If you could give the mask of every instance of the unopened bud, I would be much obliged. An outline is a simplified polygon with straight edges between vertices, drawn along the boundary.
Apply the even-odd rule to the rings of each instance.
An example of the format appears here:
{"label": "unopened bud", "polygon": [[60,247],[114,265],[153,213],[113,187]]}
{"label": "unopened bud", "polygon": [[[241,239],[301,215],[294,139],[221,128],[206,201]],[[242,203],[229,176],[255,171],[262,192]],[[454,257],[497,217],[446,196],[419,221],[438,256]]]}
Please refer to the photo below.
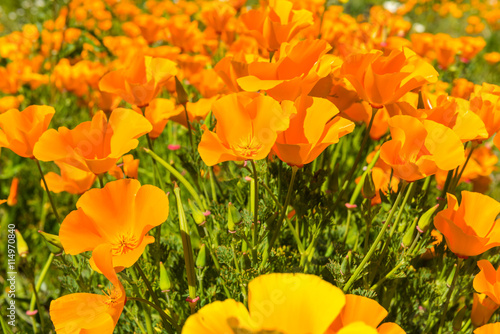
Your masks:
{"label": "unopened bud", "polygon": [[49,249],[52,253],[56,254],[61,253],[64,249],[64,248],[61,243],[58,235],[55,235],[44,232],[39,230],[38,233],[42,234],[41,235],[46,241],[48,243]]}
{"label": "unopened bud", "polygon": [[202,268],[206,266],[206,248],[205,244],[202,244],[199,251],[196,261],[196,265],[198,268]]}
{"label": "unopened bud", "polygon": [[407,230],[404,235],[402,239],[401,245],[405,248],[410,247],[413,241],[415,233],[416,226],[418,221],[418,218],[416,217],[411,225]]}
{"label": "unopened bud", "polygon": [[370,170],[365,176],[363,185],[362,189],[362,193],[363,197],[367,199],[371,199],[375,197],[376,195],[376,188],[373,180],[372,173]]}
{"label": "unopened bud", "polygon": [[175,77],[175,84],[177,97],[178,103],[184,105],[188,102],[189,102],[187,93],[186,92],[182,84],[178,79],[176,75]]}
{"label": "unopened bud", "polygon": [[432,221],[432,217],[439,205],[436,205],[424,213],[421,217],[418,222],[417,229],[420,233],[423,233],[427,231]]}
{"label": "unopened bud", "polygon": [[457,332],[461,330],[462,326],[462,324],[467,308],[465,304],[457,313],[454,319],[453,320],[453,330]]}
{"label": "unopened bud", "polygon": [[160,264],[160,287],[163,293],[171,290],[172,286],[172,284],[167,271],[165,267],[161,261]]}
{"label": "unopened bud", "polygon": [[241,222],[242,218],[241,214],[240,213],[236,207],[230,202],[229,205],[229,213],[232,217],[235,224],[239,224]]}
{"label": "unopened bud", "polygon": [[235,233],[235,224],[231,213],[231,209],[230,209],[232,205],[230,202],[229,204],[227,218],[228,224],[227,222],[228,231],[231,233]]}
{"label": "unopened bud", "polygon": [[192,200],[188,199],[188,204],[191,210],[191,213],[194,220],[197,225],[202,225],[204,224],[206,220],[205,216],[202,211],[198,208],[196,204],[191,201]]}
{"label": "unopened bud", "polygon": [[19,230],[16,229],[15,232],[16,236],[17,248],[19,256],[23,257],[23,258],[27,256],[29,252],[29,249],[27,244],[19,231]]}

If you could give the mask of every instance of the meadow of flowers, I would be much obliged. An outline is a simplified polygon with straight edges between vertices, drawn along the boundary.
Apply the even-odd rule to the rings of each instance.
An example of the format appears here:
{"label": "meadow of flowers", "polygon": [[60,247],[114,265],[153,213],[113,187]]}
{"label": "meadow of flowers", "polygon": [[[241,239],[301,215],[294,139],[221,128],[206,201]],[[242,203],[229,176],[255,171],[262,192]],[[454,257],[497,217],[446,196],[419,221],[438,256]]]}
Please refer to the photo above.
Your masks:
{"label": "meadow of flowers", "polygon": [[301,334],[500,333],[500,218],[500,184],[497,172],[500,132],[500,1],[447,1],[247,0],[121,0],[5,1],[0,6],[0,234],[3,246],[0,252],[1,333],[105,334],[110,333],[266,333]]}

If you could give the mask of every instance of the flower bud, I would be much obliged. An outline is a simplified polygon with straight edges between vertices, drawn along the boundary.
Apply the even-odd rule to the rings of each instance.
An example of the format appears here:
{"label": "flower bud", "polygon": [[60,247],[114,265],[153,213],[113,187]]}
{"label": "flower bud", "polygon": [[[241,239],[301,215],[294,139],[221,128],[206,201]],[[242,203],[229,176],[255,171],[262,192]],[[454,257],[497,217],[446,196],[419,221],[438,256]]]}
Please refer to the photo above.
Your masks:
{"label": "flower bud", "polygon": [[64,249],[61,243],[58,235],[55,235],[44,232],[40,230],[37,232],[41,234],[41,235],[46,241],[48,243],[49,249],[52,253],[56,254],[61,253]]}
{"label": "flower bud", "polygon": [[376,188],[373,180],[372,173],[370,170],[365,176],[363,185],[362,190],[362,196],[367,199],[371,199],[375,197],[376,195]]}
{"label": "flower bud", "polygon": [[182,84],[178,79],[176,75],[175,77],[175,86],[176,90],[177,98],[178,103],[184,105],[188,102],[189,102],[188,96]]}
{"label": "flower bud", "polygon": [[167,271],[165,267],[161,261],[160,264],[160,284],[159,284],[162,291],[163,292],[168,292],[172,288],[172,284]]}
{"label": "flower bud", "polygon": [[230,202],[229,205],[229,213],[232,217],[233,221],[235,224],[239,224],[241,222],[242,218],[241,214],[240,213],[236,207]]}
{"label": "flower bud", "polygon": [[228,230],[231,233],[235,233],[235,224],[233,219],[233,215],[231,213],[231,209],[230,209],[232,205],[233,204],[229,203],[228,214],[227,213],[227,218],[228,224],[227,222]]}
{"label": "flower bud", "polygon": [[439,205],[437,205],[431,208],[422,215],[418,222],[417,229],[420,233],[423,233],[427,231],[432,221],[432,217]]}
{"label": "flower bud", "polygon": [[191,210],[191,213],[194,220],[197,225],[203,225],[206,221],[205,216],[202,211],[198,208],[196,204],[194,203],[189,199],[188,200],[188,204]]}
{"label": "flower bud", "polygon": [[407,230],[402,239],[401,245],[405,248],[406,248],[410,247],[413,241],[415,233],[416,226],[418,221],[418,218],[416,217],[411,225]]}
{"label": "flower bud", "polygon": [[199,251],[196,261],[196,266],[201,269],[202,268],[206,266],[206,248],[205,244],[202,244]]}
{"label": "flower bud", "polygon": [[29,253],[29,249],[27,244],[18,229],[15,230],[17,246],[18,253],[21,257],[25,258],[28,254]]}

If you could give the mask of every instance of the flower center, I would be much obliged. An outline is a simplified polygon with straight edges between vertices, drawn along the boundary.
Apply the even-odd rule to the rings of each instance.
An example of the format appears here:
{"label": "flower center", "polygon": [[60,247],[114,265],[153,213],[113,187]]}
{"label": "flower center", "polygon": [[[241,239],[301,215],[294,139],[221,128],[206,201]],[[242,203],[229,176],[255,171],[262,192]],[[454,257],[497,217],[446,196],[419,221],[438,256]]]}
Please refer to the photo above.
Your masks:
{"label": "flower center", "polygon": [[138,247],[139,242],[135,236],[129,233],[130,234],[125,234],[121,235],[117,238],[117,242],[115,242],[112,246],[112,254],[116,256],[117,255],[125,254],[134,249]]}
{"label": "flower center", "polygon": [[122,296],[122,292],[120,290],[113,287],[112,289],[101,290],[108,298],[105,302],[105,304],[111,307],[112,306],[117,303],[121,296]]}
{"label": "flower center", "polygon": [[232,147],[232,148],[238,155],[243,157],[250,158],[254,157],[259,152],[263,145],[255,140],[255,138],[251,136],[248,136],[250,137],[240,139],[239,143],[233,146]]}

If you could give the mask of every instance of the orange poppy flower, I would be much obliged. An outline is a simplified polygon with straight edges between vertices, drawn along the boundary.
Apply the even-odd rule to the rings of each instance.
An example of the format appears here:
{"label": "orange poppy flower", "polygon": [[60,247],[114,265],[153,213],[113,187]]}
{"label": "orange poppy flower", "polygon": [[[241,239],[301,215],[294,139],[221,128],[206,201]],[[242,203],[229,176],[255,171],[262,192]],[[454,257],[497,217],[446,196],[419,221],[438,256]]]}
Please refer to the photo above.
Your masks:
{"label": "orange poppy flower", "polygon": [[480,327],[474,330],[473,334],[496,334],[500,332],[500,322],[495,323],[489,324]]}
{"label": "orange poppy flower", "polygon": [[488,134],[488,138],[500,130],[500,96],[485,91],[482,89],[477,92],[472,94],[470,101],[470,109],[480,117],[484,123],[486,127]]}
{"label": "orange poppy flower", "polygon": [[[189,120],[191,123],[200,121],[205,119],[211,110],[213,105],[217,100],[220,96],[218,95],[207,99],[202,98],[195,102],[186,102],[186,108]],[[186,115],[185,111],[183,106],[178,105],[175,110],[173,114],[169,119],[187,128],[188,126]]]}
{"label": "orange poppy flower", "polygon": [[211,2],[209,3],[205,3],[201,12],[201,17],[203,21],[207,27],[211,27],[216,33],[220,35],[224,31],[227,24],[230,19],[235,16],[236,10],[230,5],[226,3],[216,2]]}
{"label": "orange poppy flower", "polygon": [[337,115],[339,112],[335,105],[326,99],[304,96],[298,98],[295,103],[296,112],[290,121],[290,125],[287,130],[279,133],[275,144],[273,150],[281,160],[288,164],[300,167],[311,162],[319,156],[329,145],[337,143],[341,137],[353,131],[354,127],[354,123]]}
{"label": "orange poppy flower", "polygon": [[346,303],[340,314],[330,326],[326,334],[340,333],[339,331],[349,325],[357,322],[361,322],[373,329],[377,329],[378,334],[379,333],[404,334],[405,332],[400,326],[394,323],[385,323],[379,326],[379,325],[388,314],[388,312],[376,301],[366,297],[350,294],[346,294]]}
{"label": "orange poppy flower", "polygon": [[384,105],[398,101],[403,95],[412,90],[418,88],[427,83],[433,83],[437,81],[438,73],[433,67],[409,49],[403,47],[403,50],[394,50],[387,56],[383,56],[382,52],[376,50],[363,54],[355,54],[348,57],[342,66],[340,72],[354,87],[361,98],[369,103],[375,108],[380,108]]}
{"label": "orange poppy flower", "polygon": [[[93,173],[85,171],[65,163],[56,161],[55,163],[59,168],[61,172],[61,175],[51,172],[45,174],[45,179],[47,183],[49,190],[55,193],[66,192],[73,194],[81,194],[91,188],[96,179],[96,175]],[[45,190],[45,188],[42,180],[40,183]]]}
{"label": "orange poppy flower", "polygon": [[87,293],[77,293],[64,296],[52,301],[50,305],[50,316],[57,333],[77,333],[100,334],[112,334],[123,310],[126,300],[125,290],[118,278],[113,267],[111,254],[112,250],[109,245],[100,245],[94,251],[93,256],[95,264],[99,272],[102,272],[112,285],[111,289],[103,295]]}
{"label": "orange poppy flower", "polygon": [[473,92],[474,92],[475,84],[471,82],[464,78],[459,78],[453,81],[453,87],[451,92],[451,96],[456,97],[457,97],[468,100]]}
{"label": "orange poppy flower", "polygon": [[476,113],[472,112],[468,101],[463,99],[440,95],[432,108],[424,110],[427,115],[426,120],[434,121],[444,125],[453,130],[460,138],[463,143],[473,140],[484,140],[488,138],[488,133],[482,120]]}
{"label": "orange poppy flower", "polygon": [[317,334],[323,334],[340,312],[345,303],[345,297],[342,291],[317,276],[302,274],[270,274],[260,276],[251,281],[248,286],[248,312],[243,304],[230,299],[221,302],[217,301],[205,306],[196,313],[188,318],[182,331],[183,334],[214,333],[235,333],[240,331],[259,332],[274,332],[292,334],[306,333]]}
{"label": "orange poppy flower", "polygon": [[238,92],[242,90],[238,84],[237,81],[238,78],[248,76],[248,64],[242,54],[241,57],[235,56],[227,56],[223,58],[215,65],[214,69],[222,80],[223,80],[227,87],[231,92]]}
{"label": "orange poppy flower", "polygon": [[102,91],[119,95],[128,103],[142,107],[147,106],[158,94],[167,81],[177,73],[176,64],[171,60],[160,58],[153,58],[148,56],[138,55],[127,68],[110,72],[103,76],[99,83],[99,89]]}
{"label": "orange poppy flower", "polygon": [[163,131],[170,117],[178,113],[175,108],[175,103],[168,99],[158,98],[153,100],[146,108],[144,114],[146,118],[152,125],[153,129],[148,135],[150,138],[155,139],[159,137]]}
{"label": "orange poppy flower", "polygon": [[[500,306],[499,304],[497,304],[490,298],[485,294],[473,293],[473,304],[471,314],[471,320],[472,324],[476,327],[482,326],[488,323],[491,318],[493,314]],[[495,334],[499,332],[494,331],[489,333]],[[474,333],[481,333],[477,329]]]}
{"label": "orange poppy flower", "polygon": [[388,121],[392,138],[393,139],[383,144],[381,148],[381,159],[393,168],[395,176],[410,182],[425,178],[426,176],[435,174],[439,169],[448,170],[454,169],[464,162],[465,158],[464,149],[461,141],[457,134],[450,129],[443,125],[432,121],[425,120],[421,121],[413,117],[405,115],[399,115],[393,117]]}
{"label": "orange poppy flower", "polygon": [[289,119],[293,111],[293,104],[290,100],[281,105],[270,97],[252,93],[234,93],[217,100],[212,107],[213,113],[217,120],[215,132],[209,131],[205,125],[201,126],[204,132],[199,145],[198,150],[202,159],[209,167],[221,162],[228,161],[260,160],[268,155],[276,140],[278,133],[287,129],[289,125]]}
{"label": "orange poppy flower", "polygon": [[436,58],[440,68],[445,70],[451,65],[455,63],[456,55],[461,47],[461,44],[459,40],[451,37],[449,34],[439,33],[434,36],[433,43],[433,48],[435,52]]}
{"label": "orange poppy flower", "polygon": [[277,51],[280,47],[282,43],[289,42],[302,30],[313,25],[313,17],[312,13],[303,9],[294,11],[292,2],[284,0],[269,0],[269,7],[265,9],[251,10],[241,15],[240,19],[249,31],[247,32],[256,39],[260,46],[269,51]]}
{"label": "orange poppy flower", "polygon": [[462,257],[475,256],[481,254],[489,249],[500,245],[500,221],[494,221],[500,212],[500,203],[488,196],[478,193],[466,191],[462,191],[462,200],[459,206],[455,196],[451,194],[447,194],[448,208],[440,212],[435,216],[434,221],[435,226],[445,237],[449,249],[458,256]]}
{"label": "orange poppy flower", "polygon": [[461,47],[461,53],[460,58],[463,62],[468,63],[472,59],[480,52],[481,52],[486,45],[486,42],[483,37],[462,36],[460,37]]}
{"label": "orange poppy flower", "polygon": [[[76,205],[78,209],[69,213],[62,223],[59,233],[60,240],[66,253],[74,255],[93,250],[102,245],[110,245],[112,249],[113,266],[119,271],[132,266],[142,254],[147,245],[154,242],[155,238],[146,234],[153,228],[161,224],[167,219],[169,212],[168,196],[159,188],[149,185],[141,186],[138,180],[132,179],[122,179],[115,181],[109,182],[101,189],[97,188],[89,190],[81,196]],[[92,257],[90,262],[94,267]]]}
{"label": "orange poppy flower", "polygon": [[476,291],[482,294],[486,294],[494,303],[500,305],[500,270],[496,270],[491,263],[487,260],[479,260],[476,265],[480,268],[480,272],[476,276],[473,281],[473,286]]}
{"label": "orange poppy flower", "polygon": [[108,121],[103,111],[96,113],[91,121],[81,123],[75,129],[71,130],[61,126],[58,130],[51,129],[45,133],[35,147],[35,157],[42,161],[58,161],[66,163],[83,170],[91,172],[97,175],[104,173],[114,166],[120,157],[138,145],[137,138],[151,131],[152,127],[146,118],[131,110],[119,108],[114,110]]}
{"label": "orange poppy flower", "polygon": [[[134,179],[138,179],[138,168],[140,160],[138,159],[134,159],[133,155],[129,154],[122,157],[122,163],[119,165],[115,165],[113,168],[108,171],[108,173],[117,179],[122,179],[126,177],[132,178]],[[121,166],[123,168],[123,172],[120,167]]]}
{"label": "orange poppy flower", "polygon": [[12,109],[0,115],[0,148],[5,147],[10,149],[19,156],[29,158],[33,158],[33,151],[35,143],[39,140],[40,136],[46,131],[55,112],[54,108],[49,106],[39,106],[33,105],[28,107],[21,112],[15,109]]}
{"label": "orange poppy flower", "polygon": [[237,79],[237,83],[243,90],[250,91],[256,91],[265,90],[268,95],[279,101],[286,100],[294,101],[299,95],[308,95],[313,88],[320,79],[330,74],[333,68],[340,66],[341,62],[340,58],[326,54],[331,48],[325,40],[307,40],[292,44],[283,44],[274,63],[259,61],[248,64],[248,76]]}
{"label": "orange poppy flower", "polygon": [[18,109],[21,103],[24,99],[24,95],[20,95],[16,96],[5,96],[0,98],[0,114],[1,114],[11,109]]}

